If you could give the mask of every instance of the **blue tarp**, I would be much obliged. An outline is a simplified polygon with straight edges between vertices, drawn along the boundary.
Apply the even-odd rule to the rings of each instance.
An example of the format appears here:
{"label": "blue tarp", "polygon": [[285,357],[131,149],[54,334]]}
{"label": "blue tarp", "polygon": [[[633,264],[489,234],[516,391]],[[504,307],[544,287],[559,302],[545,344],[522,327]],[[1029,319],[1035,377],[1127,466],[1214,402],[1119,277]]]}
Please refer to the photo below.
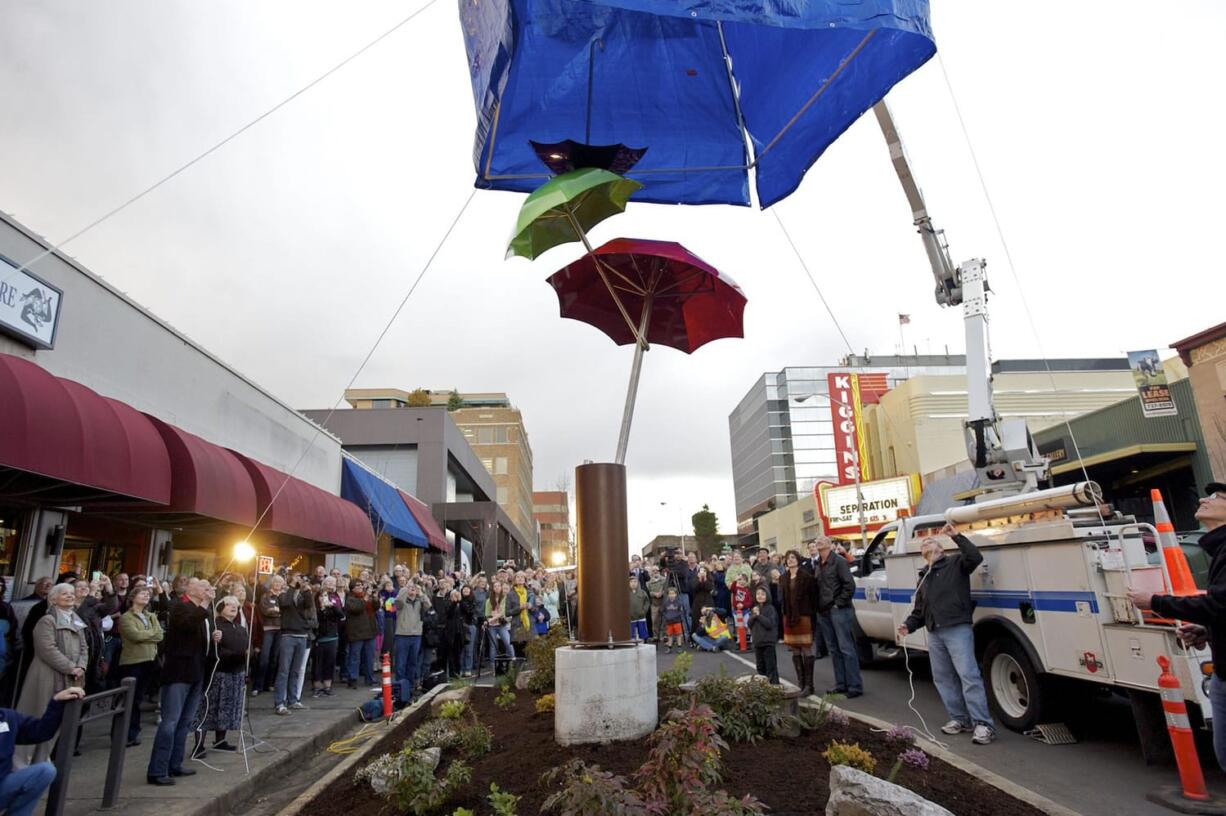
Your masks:
{"label": "blue tarp", "polygon": [[[628,174],[647,185],[633,199],[666,203],[749,204],[747,136],[752,144],[759,201],[764,208],[794,192],[810,165],[863,113],[935,53],[926,0],[458,0],[478,120],[474,155],[478,187],[531,192],[549,177],[528,141],[552,143],[564,140],[648,148],[644,159]],[[739,94],[739,118],[723,44]]]}
{"label": "blue tarp", "polygon": [[341,496],[368,512],[375,531],[386,533],[395,539],[414,547],[426,548],[428,544],[427,537],[410,511],[396,488],[359,465],[345,458],[342,462]]}

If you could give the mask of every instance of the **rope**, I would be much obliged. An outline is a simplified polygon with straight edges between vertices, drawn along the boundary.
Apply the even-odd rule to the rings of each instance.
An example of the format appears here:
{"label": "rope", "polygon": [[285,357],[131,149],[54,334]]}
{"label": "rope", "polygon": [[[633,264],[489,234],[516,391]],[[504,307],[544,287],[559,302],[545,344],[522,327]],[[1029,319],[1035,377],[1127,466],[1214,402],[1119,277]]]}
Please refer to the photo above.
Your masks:
{"label": "rope", "polygon": [[850,354],[855,353],[842,327],[821,290],[808,266],[779,215],[777,208],[772,208],[771,212],[779,226],[797,259],[840,335]]}
{"label": "rope", "polygon": [[151,193],[215,152],[307,92],[397,31],[434,4],[438,0],[428,0],[425,4],[384,32],[355,51],[242,126],[139,192],[21,265],[5,278],[6,283],[14,275],[26,271],[34,264],[51,254],[56,252]]}

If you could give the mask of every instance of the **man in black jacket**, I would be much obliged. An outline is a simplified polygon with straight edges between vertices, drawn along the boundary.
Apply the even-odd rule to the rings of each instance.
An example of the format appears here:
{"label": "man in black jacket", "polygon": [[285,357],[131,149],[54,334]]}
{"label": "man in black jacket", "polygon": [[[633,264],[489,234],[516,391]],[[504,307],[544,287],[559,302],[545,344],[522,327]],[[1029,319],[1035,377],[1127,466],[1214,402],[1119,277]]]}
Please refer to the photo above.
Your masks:
{"label": "man in black jacket", "polygon": [[934,683],[951,720],[941,728],[944,733],[953,735],[973,729],[972,742],[986,745],[995,739],[995,725],[988,708],[983,680],[976,660],[972,626],[973,606],[969,583],[970,574],[983,562],[983,556],[971,541],[947,523],[939,534],[951,537],[959,551],[947,556],[938,537],[926,537],[921,544],[921,555],[929,564],[920,570],[913,610],[897,631],[900,639],[923,627],[928,628],[928,648]]}
{"label": "man in black jacket", "polygon": [[199,705],[205,673],[205,660],[222,635],[215,628],[211,605],[216,590],[206,580],[193,578],[188,581],[185,600],[172,600],[165,639],[164,663],[161,672],[160,720],[147,769],[147,782],[156,785],[174,785],[174,777],[195,775],[195,770],[183,767],[186,738]]}
{"label": "man in black jacket", "polygon": [[1209,685],[1209,695],[1213,716],[1213,733],[1215,754],[1220,766],[1226,768],[1226,708],[1226,660],[1226,483],[1212,482],[1207,485],[1205,498],[1201,499],[1195,517],[1208,530],[1198,544],[1211,558],[1208,574],[1208,586],[1205,593],[1189,596],[1154,595],[1145,591],[1130,589],[1129,596],[1140,609],[1152,609],[1164,617],[1181,621],[1180,634],[1185,643],[1201,647],[1208,644],[1213,656],[1214,672]]}
{"label": "man in black jacket", "polygon": [[830,652],[836,685],[826,692],[844,694],[851,699],[864,694],[854,634],[854,610],[852,606],[855,582],[846,559],[835,553],[833,539],[822,535],[817,541],[818,558],[814,565],[817,600],[817,618],[823,639]]}

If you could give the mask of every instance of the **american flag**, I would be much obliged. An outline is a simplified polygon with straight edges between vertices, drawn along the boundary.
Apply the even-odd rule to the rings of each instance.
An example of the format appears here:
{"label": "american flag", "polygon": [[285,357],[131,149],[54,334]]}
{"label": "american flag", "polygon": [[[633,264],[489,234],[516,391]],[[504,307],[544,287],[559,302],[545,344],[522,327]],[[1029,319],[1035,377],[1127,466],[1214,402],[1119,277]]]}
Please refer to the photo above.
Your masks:
{"label": "american flag", "polygon": [[910,323],[910,316],[907,314],[898,314],[899,325],[906,325]]}

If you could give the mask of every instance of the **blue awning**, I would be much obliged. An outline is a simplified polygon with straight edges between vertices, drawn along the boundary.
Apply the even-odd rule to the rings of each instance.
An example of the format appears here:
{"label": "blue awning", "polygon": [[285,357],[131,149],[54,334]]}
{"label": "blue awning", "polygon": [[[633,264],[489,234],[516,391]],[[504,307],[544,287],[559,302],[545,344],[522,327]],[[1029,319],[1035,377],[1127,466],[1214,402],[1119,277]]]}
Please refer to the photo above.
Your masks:
{"label": "blue awning", "polygon": [[424,549],[428,544],[427,537],[405,503],[396,487],[375,475],[350,459],[343,459],[342,466],[341,496],[367,512],[376,533],[383,532],[405,544]]}

